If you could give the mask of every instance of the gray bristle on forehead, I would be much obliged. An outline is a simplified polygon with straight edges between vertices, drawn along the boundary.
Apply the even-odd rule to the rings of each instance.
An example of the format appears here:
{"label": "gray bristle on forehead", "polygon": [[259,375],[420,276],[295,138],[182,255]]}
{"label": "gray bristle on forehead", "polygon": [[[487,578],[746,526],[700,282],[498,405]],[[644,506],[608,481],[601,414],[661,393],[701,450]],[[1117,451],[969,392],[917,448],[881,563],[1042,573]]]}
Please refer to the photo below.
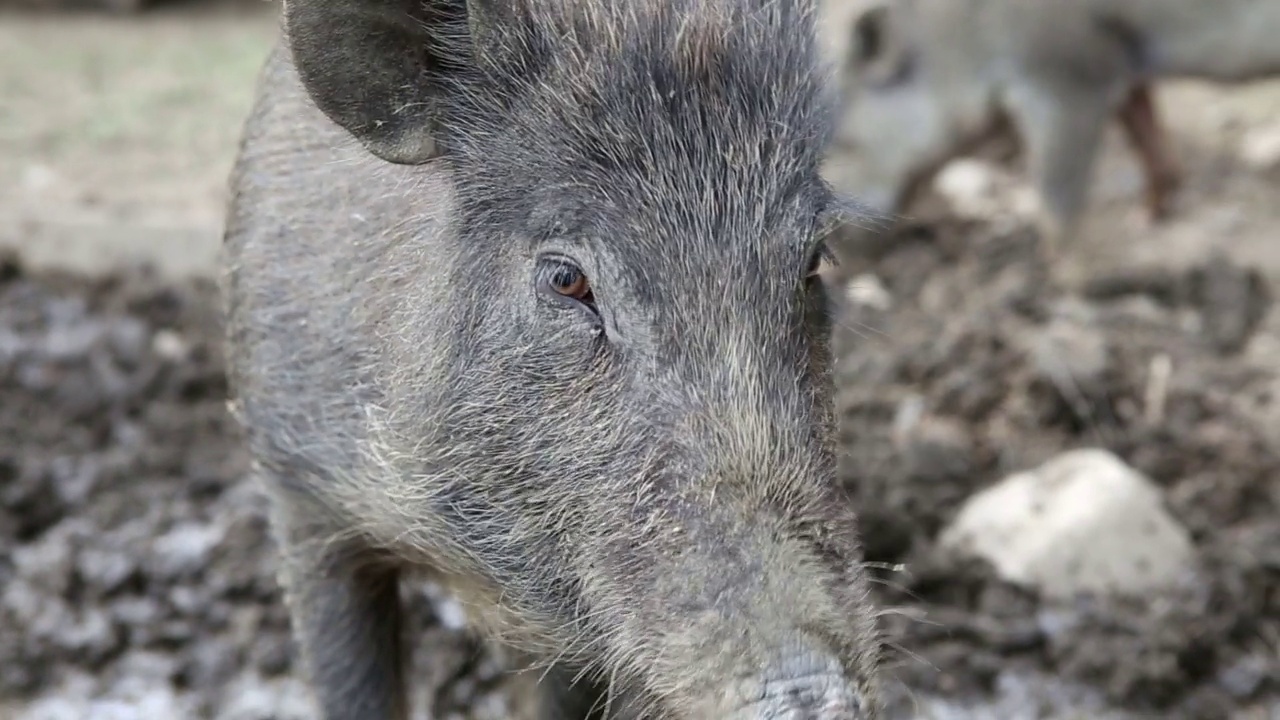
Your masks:
{"label": "gray bristle on forehead", "polygon": [[816,166],[830,129],[831,104],[814,34],[815,5],[809,0],[518,0],[508,3],[477,3],[467,29],[477,44],[478,69],[461,83],[450,125],[462,164],[472,166],[459,179],[476,190],[504,182],[484,169],[506,174],[505,184],[512,185],[511,166],[527,158],[548,182],[577,182],[631,198],[655,192],[705,193],[707,185],[735,184],[743,198],[784,197],[789,188],[766,187]]}

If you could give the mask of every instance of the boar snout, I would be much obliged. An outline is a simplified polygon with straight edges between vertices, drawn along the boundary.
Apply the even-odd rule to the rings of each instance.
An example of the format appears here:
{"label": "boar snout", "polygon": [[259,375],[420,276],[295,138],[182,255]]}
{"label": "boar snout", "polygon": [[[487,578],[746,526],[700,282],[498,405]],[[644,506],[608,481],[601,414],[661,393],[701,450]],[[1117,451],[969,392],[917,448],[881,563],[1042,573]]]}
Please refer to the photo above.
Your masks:
{"label": "boar snout", "polygon": [[846,677],[842,666],[834,656],[823,651],[801,648],[768,665],[748,690],[749,700],[730,716],[734,720],[858,720],[865,717],[863,696]]}
{"label": "boar snout", "polygon": [[[860,574],[852,517],[816,516],[841,506],[828,497],[817,508],[794,504],[794,497],[750,495],[760,483],[737,491],[721,486],[716,505],[684,509],[700,515],[685,520],[669,544],[657,543],[658,556],[672,559],[653,568],[655,579],[629,593],[647,596],[650,603],[632,610],[623,625],[635,620],[630,632],[643,633],[643,628],[664,628],[653,638],[656,655],[645,665],[648,684],[661,695],[672,717],[700,720],[723,717],[732,720],[852,720],[875,717],[879,707],[876,673],[878,655],[873,615],[868,609],[866,579]],[[756,511],[740,512],[755,503]]]}

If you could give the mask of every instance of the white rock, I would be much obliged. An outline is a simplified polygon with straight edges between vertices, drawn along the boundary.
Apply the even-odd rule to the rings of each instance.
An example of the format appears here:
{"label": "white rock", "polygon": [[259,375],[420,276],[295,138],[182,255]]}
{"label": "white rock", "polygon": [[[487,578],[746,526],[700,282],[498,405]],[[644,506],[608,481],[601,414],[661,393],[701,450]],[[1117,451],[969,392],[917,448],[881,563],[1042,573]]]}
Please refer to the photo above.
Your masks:
{"label": "white rock", "polygon": [[12,561],[17,573],[41,591],[58,595],[65,594],[71,581],[74,564],[74,532],[65,532],[71,523],[63,522],[46,532],[44,536],[36,542],[15,548],[12,552]]}
{"label": "white rock", "polygon": [[1240,156],[1250,166],[1258,170],[1267,170],[1280,166],[1280,125],[1258,128],[1249,132],[1241,139]]}
{"label": "white rock", "polygon": [[963,158],[949,163],[940,170],[934,181],[935,190],[944,197],[956,212],[964,216],[982,218],[992,214],[997,186],[997,170],[991,165],[978,160]]}
{"label": "white rock", "polygon": [[58,174],[51,168],[42,164],[31,164],[24,169],[22,184],[25,189],[33,194],[40,194],[59,183]]}
{"label": "white rock", "polygon": [[16,720],[82,720],[86,717],[89,700],[75,700],[62,697],[52,696],[40,698],[30,703],[21,713],[16,716]]}
{"label": "white rock", "polygon": [[988,560],[1006,581],[1037,588],[1047,597],[1065,599],[1080,593],[1138,596],[1174,584],[1191,568],[1194,550],[1187,531],[1163,507],[1161,491],[1147,478],[1104,449],[1084,449],[1064,453],[1037,468],[1011,476],[968,499],[951,525],[943,531],[939,542],[951,551]]}
{"label": "white rock", "polygon": [[1038,199],[1022,179],[992,163],[972,158],[959,158],[946,164],[936,176],[933,185],[935,190],[946,199],[954,212],[964,218],[979,220],[990,219],[1007,215],[1030,218],[1038,209]]}
{"label": "white rock", "polygon": [[181,720],[192,715],[193,708],[186,707],[172,687],[166,684],[157,685],[128,682],[113,690],[108,696],[96,699],[87,704],[83,720]]}
{"label": "white rock", "polygon": [[318,716],[316,702],[307,685],[300,679],[293,677],[284,677],[268,680],[253,674],[246,674],[230,684],[223,703],[216,716],[216,720],[307,720]]}
{"label": "white rock", "polygon": [[194,523],[184,523],[176,526],[164,535],[156,539],[152,551],[152,562],[149,569],[157,576],[166,579],[201,570],[207,563],[211,553],[224,538],[224,528],[216,525],[205,525]]}
{"label": "white rock", "polygon": [[175,362],[184,360],[189,351],[189,346],[187,342],[180,334],[168,329],[163,329],[156,332],[152,339],[152,350],[164,360]]}
{"label": "white rock", "polygon": [[849,281],[846,287],[846,297],[853,304],[866,306],[877,310],[886,311],[892,308],[892,297],[879,278],[871,274],[862,274]]}
{"label": "white rock", "polygon": [[442,626],[451,630],[461,630],[467,626],[467,616],[465,610],[459,601],[436,583],[428,581],[423,584],[422,588],[425,595],[430,598],[433,609]]}

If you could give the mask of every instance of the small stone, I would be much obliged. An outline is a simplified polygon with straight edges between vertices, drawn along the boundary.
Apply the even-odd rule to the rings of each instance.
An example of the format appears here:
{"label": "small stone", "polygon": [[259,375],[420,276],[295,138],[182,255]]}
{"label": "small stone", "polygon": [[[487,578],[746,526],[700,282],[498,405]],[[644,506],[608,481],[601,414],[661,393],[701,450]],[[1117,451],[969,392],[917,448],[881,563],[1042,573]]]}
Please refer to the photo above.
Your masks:
{"label": "small stone", "polygon": [[127,676],[154,683],[169,683],[178,673],[179,663],[172,654],[145,650],[135,650],[129,652],[117,661],[114,669]]}
{"label": "small stone", "polygon": [[230,684],[224,696],[226,699],[214,720],[307,720],[318,715],[315,703],[307,686],[299,679],[291,677],[281,677],[269,681],[252,674],[246,674]]}
{"label": "small stone", "polygon": [[58,174],[49,166],[37,163],[26,166],[22,178],[22,185],[25,190],[34,194],[41,193],[59,183]]}
{"label": "small stone", "polygon": [[71,529],[67,521],[47,531],[38,542],[15,548],[12,552],[12,558],[17,574],[42,591],[58,595],[66,594],[69,586],[75,561]]}
{"label": "small stone", "polygon": [[113,602],[111,606],[113,614],[117,621],[127,626],[151,626],[158,622],[162,616],[161,608],[158,602],[151,598],[145,597],[128,597]]}
{"label": "small stone", "polygon": [[1242,350],[1269,309],[1271,298],[1265,280],[1256,269],[1239,266],[1223,252],[1218,251],[1197,271],[1192,273],[1192,283],[1202,318],[1200,326],[1215,351],[1223,355],[1233,354]]}
{"label": "small stone", "polygon": [[18,579],[10,583],[4,594],[5,604],[30,637],[45,639],[52,638],[75,623],[75,618],[70,606],[61,596],[51,595],[41,592],[24,581]]}
{"label": "small stone", "polygon": [[1234,697],[1239,698],[1251,697],[1267,678],[1271,664],[1266,658],[1255,655],[1251,655],[1243,658],[1231,665],[1220,670],[1217,678],[1218,684]]}
{"label": "small stone", "polygon": [[242,605],[235,608],[232,612],[229,624],[229,631],[232,642],[241,647],[251,647],[262,630],[265,608],[255,605]]}
{"label": "small stone", "polygon": [[43,340],[42,352],[46,359],[57,361],[73,361],[83,358],[100,341],[105,331],[104,326],[98,323],[86,321],[81,321],[66,325],[55,325],[49,328]]}
{"label": "small stone", "polygon": [[902,402],[895,417],[893,439],[902,457],[907,473],[912,477],[919,480],[938,482],[964,477],[972,468],[973,442],[970,433],[963,424],[951,418],[935,416],[925,412],[923,398],[914,394]]}
{"label": "small stone", "polygon": [[862,274],[849,281],[846,286],[846,298],[851,304],[864,306],[881,311],[891,310],[893,303],[892,297],[879,278],[871,274]]}
{"label": "small stone", "polygon": [[194,644],[190,651],[188,663],[184,673],[188,686],[197,689],[207,689],[219,686],[226,682],[235,671],[238,661],[238,648],[226,639],[221,637],[213,637]]}
{"label": "small stone", "polygon": [[40,698],[31,703],[20,713],[16,716],[16,720],[84,720],[89,717],[89,708],[91,704],[88,700],[50,695]]}
{"label": "small stone", "polygon": [[1172,314],[1167,307],[1163,306],[1151,297],[1144,295],[1136,295],[1114,301],[1104,310],[1104,318],[1111,323],[1118,324],[1123,323],[1156,327],[1172,325]]}
{"label": "small stone", "polygon": [[108,340],[113,351],[123,360],[130,363],[138,363],[144,356],[148,341],[149,328],[142,321],[129,317],[115,319],[108,327]]}
{"label": "small stone", "polygon": [[979,219],[989,218],[998,212],[997,190],[999,171],[994,165],[975,159],[965,158],[948,163],[937,175],[934,182],[934,187],[948,202],[956,213],[966,218]]}
{"label": "small stone", "polygon": [[180,585],[170,588],[168,593],[169,601],[174,610],[181,615],[193,615],[197,613],[204,600],[196,588],[189,585]]}
{"label": "small stone", "polygon": [[115,683],[106,695],[95,700],[89,705],[85,716],[86,720],[177,720],[192,717],[190,701],[184,702],[167,681],[158,682],[151,677],[128,675]]}
{"label": "small stone", "polygon": [[80,552],[77,562],[77,572],[85,583],[99,593],[108,594],[119,588],[137,569],[136,560],[126,553],[116,550],[92,547],[86,547]]}
{"label": "small stone", "polygon": [[190,716],[181,707],[173,690],[166,687],[159,687],[148,690],[126,700],[112,698],[96,701],[90,705],[86,720],[139,720],[143,718],[150,720],[178,720]]}
{"label": "small stone", "polygon": [[189,351],[189,344],[177,333],[168,329],[163,329],[156,332],[152,339],[152,349],[154,353],[164,360],[171,362],[178,362],[186,358]]}
{"label": "small stone", "polygon": [[1273,125],[1262,128],[1258,128],[1246,133],[1241,141],[1240,150],[1240,155],[1246,164],[1259,171],[1266,171],[1280,166],[1280,125]]}
{"label": "small stone", "polygon": [[185,644],[194,640],[198,633],[193,623],[185,619],[175,619],[161,623],[156,629],[156,639],[162,642],[176,644]]}
{"label": "small stone", "polygon": [[430,599],[435,615],[442,626],[451,630],[461,630],[467,626],[467,618],[465,610],[460,602],[439,585],[433,582],[425,582],[422,589],[425,595]]}
{"label": "small stone", "polygon": [[79,458],[58,457],[50,465],[55,490],[60,500],[66,505],[72,507],[82,506],[89,497],[98,482],[99,472],[97,463]]}
{"label": "small stone", "polygon": [[159,579],[171,579],[200,572],[208,563],[211,553],[223,538],[222,527],[192,523],[184,523],[178,525],[155,541],[148,570]]}
{"label": "small stone", "polygon": [[1150,480],[1104,449],[1083,449],[1065,453],[1036,468],[1009,477],[968,499],[950,526],[941,533],[940,544],[950,552],[986,559],[1006,581],[1039,589],[1047,598],[1068,599],[1082,593],[1139,596],[1176,584],[1191,569],[1195,554],[1188,532],[1165,510],[1160,489]]}
{"label": "small stone", "polygon": [[964,219],[983,220],[1002,219],[1008,217],[1029,218],[1038,210],[1039,201],[1027,185],[1011,173],[993,163],[973,158],[960,158],[949,163],[936,175],[933,186],[935,190],[945,198],[955,213]]}
{"label": "small stone", "polygon": [[1043,330],[1031,337],[1029,352],[1031,360],[1038,374],[1045,378],[1069,401],[1074,401],[1080,395],[1088,396],[1103,389],[1104,376],[1109,367],[1110,357],[1109,345],[1105,335],[1095,327],[1063,319],[1053,321]]}
{"label": "small stone", "polygon": [[930,416],[924,419],[916,431],[909,439],[905,453],[907,470],[912,477],[928,481],[939,482],[964,478],[972,469],[973,441],[967,428],[955,419]]}
{"label": "small stone", "polygon": [[90,659],[98,660],[111,653],[119,644],[119,637],[108,613],[100,607],[88,607],[79,611],[79,616],[73,623],[58,628],[53,640],[59,647],[72,652],[88,655]]}

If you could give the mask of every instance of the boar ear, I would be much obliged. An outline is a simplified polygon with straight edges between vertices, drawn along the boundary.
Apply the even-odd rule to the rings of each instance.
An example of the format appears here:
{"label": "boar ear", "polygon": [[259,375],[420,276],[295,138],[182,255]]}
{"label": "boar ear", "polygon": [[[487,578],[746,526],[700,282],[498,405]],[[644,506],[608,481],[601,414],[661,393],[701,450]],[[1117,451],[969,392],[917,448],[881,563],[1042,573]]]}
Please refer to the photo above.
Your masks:
{"label": "boar ear", "polygon": [[386,161],[399,164],[420,164],[439,155],[440,111],[447,78],[475,62],[468,29],[468,0],[286,0],[284,8],[285,35],[302,83],[309,96],[326,116],[357,138],[371,153]]}
{"label": "boar ear", "polygon": [[885,84],[900,76],[907,63],[907,42],[901,31],[894,9],[889,4],[877,3],[859,13],[852,24],[848,56],[846,60],[846,68],[853,71],[861,80],[876,85]]}

